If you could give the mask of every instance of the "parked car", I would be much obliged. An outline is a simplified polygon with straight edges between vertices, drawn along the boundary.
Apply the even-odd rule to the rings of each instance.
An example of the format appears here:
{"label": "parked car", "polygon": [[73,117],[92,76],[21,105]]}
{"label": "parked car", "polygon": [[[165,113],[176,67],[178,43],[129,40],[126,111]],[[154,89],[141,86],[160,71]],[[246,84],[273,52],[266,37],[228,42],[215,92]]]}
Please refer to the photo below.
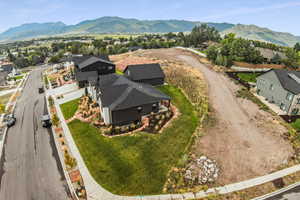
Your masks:
{"label": "parked car", "polygon": [[16,122],[16,119],[13,114],[8,114],[10,115],[6,115],[4,118],[4,120],[8,128],[14,126]]}
{"label": "parked car", "polygon": [[42,125],[44,128],[48,128],[52,126],[52,123],[49,115],[43,115],[41,121],[42,121]]}
{"label": "parked car", "polygon": [[44,92],[44,88],[42,86],[41,88],[40,86],[39,91],[40,94]]}

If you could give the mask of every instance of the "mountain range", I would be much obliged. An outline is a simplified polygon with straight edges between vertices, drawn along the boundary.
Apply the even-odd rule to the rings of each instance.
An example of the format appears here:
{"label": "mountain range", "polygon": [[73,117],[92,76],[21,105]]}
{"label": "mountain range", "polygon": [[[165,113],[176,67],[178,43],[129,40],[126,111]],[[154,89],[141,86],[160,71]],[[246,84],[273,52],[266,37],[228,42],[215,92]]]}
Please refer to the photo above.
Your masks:
{"label": "mountain range", "polygon": [[[147,20],[129,19],[117,17],[102,17],[97,19],[83,21],[75,25],[67,25],[61,22],[23,24],[23,25],[11,28],[0,34],[0,41],[4,42],[28,39],[46,36],[78,34],[87,34],[110,33],[156,33],[179,32],[190,32],[194,26],[204,22],[181,20]],[[248,25],[224,23],[213,23],[209,22],[208,25],[217,29],[223,35],[229,33],[234,33],[239,37],[270,42],[285,46],[293,46],[295,43],[300,42],[300,36],[295,36],[289,33],[276,32],[266,28],[262,28],[254,25]]]}

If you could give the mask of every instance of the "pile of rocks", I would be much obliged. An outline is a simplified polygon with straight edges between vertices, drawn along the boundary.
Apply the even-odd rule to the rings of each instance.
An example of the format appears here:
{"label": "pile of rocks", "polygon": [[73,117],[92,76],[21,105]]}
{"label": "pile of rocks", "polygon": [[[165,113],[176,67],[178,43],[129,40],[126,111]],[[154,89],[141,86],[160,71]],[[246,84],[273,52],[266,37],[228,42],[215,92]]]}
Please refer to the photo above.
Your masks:
{"label": "pile of rocks", "polygon": [[219,169],[217,166],[216,161],[211,160],[209,159],[205,156],[201,156],[201,157],[190,162],[185,171],[184,177],[187,182],[191,182],[195,184],[204,184],[211,183],[215,182],[218,177],[219,173]]}

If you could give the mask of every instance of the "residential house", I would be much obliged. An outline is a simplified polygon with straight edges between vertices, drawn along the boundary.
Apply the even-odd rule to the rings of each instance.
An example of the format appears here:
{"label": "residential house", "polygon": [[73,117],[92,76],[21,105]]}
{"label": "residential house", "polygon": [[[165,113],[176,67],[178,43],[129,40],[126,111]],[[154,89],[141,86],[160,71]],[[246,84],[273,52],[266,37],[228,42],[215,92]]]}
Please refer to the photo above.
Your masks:
{"label": "residential house", "polygon": [[92,99],[98,102],[101,111],[101,115],[106,125],[120,126],[141,121],[143,117],[151,114],[158,113],[161,111],[166,111],[170,105],[170,97],[161,92],[150,85],[141,83],[137,83],[130,80],[124,76],[115,74],[105,75],[99,76],[97,80],[90,81],[90,86],[88,89]]}
{"label": "residential house", "polygon": [[299,115],[300,105],[300,72],[296,71],[291,71],[283,69],[273,69],[263,74],[257,78],[257,94],[263,96],[268,102],[276,104],[286,115]]}
{"label": "residential house", "polygon": [[92,76],[106,75],[107,74],[115,73],[115,65],[111,62],[109,61],[108,56],[99,57],[91,56],[75,56],[77,57],[73,57],[73,60],[75,68],[75,79],[77,80],[79,87],[86,87],[88,83],[88,79],[87,78],[93,74]]}
{"label": "residential house", "polygon": [[5,86],[7,82],[6,82],[8,74],[8,72],[2,71],[0,71],[0,86]]}
{"label": "residential house", "polygon": [[264,58],[264,62],[266,63],[270,63],[281,64],[281,60],[285,59],[287,58],[285,54],[281,52],[272,50],[270,49],[257,47],[256,49],[258,50],[263,57]]}
{"label": "residential house", "polygon": [[0,70],[0,71],[4,71],[8,73],[11,73],[12,72],[14,68],[13,64],[3,64],[5,65],[1,65]]}
{"label": "residential house", "polygon": [[149,84],[155,86],[164,84],[165,75],[161,67],[158,63],[154,63],[152,64],[146,64],[130,65],[125,68],[124,72],[124,76],[125,76],[129,79],[136,82]]}

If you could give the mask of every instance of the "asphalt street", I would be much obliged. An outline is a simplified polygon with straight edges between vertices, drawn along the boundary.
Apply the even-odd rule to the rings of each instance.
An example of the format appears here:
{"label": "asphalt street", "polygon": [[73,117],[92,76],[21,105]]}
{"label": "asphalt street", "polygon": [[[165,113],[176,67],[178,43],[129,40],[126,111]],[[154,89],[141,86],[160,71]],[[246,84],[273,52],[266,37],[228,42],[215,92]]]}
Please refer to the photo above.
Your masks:
{"label": "asphalt street", "polygon": [[47,113],[44,94],[38,94],[38,88],[42,86],[41,69],[34,71],[30,74],[23,91],[22,95],[18,101],[15,113],[17,120],[15,126],[11,127],[8,131],[3,151],[3,155],[0,161],[0,200],[64,200],[69,199],[69,192],[58,156],[51,130],[43,128],[40,121],[42,114]]}
{"label": "asphalt street", "polygon": [[297,185],[299,186],[293,188],[286,191],[284,191],[279,194],[274,195],[263,199],[264,200],[299,200],[300,198],[300,185]]}

